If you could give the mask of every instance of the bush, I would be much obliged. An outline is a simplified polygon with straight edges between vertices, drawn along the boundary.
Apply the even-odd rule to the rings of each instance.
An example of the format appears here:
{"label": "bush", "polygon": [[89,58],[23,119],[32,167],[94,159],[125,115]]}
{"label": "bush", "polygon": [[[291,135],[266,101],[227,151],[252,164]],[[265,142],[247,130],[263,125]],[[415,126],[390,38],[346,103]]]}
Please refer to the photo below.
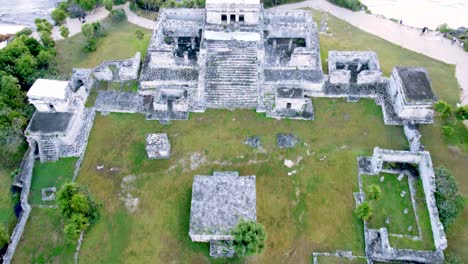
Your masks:
{"label": "bush", "polygon": [[53,10],[51,14],[52,19],[54,20],[57,25],[61,25],[65,22],[67,15],[65,11],[61,9],[57,8]]}
{"label": "bush", "polygon": [[111,11],[111,15],[112,21],[116,22],[120,22],[126,20],[127,18],[126,14],[124,10],[120,8],[119,8]]}
{"label": "bush", "polygon": [[435,194],[436,202],[439,212],[439,216],[444,228],[448,228],[455,220],[459,214],[463,211],[464,205],[462,196],[459,194],[458,189],[457,183],[450,171],[441,166],[441,167],[436,168],[435,172],[436,178],[436,190]]}
{"label": "bush", "polygon": [[330,2],[341,7],[342,7],[355,11],[361,10],[362,8],[366,9],[368,8],[364,5],[358,0],[327,0]]}
{"label": "bush", "polygon": [[9,243],[9,236],[4,226],[2,225],[0,225],[0,249],[2,249],[5,245]]}
{"label": "bush", "polygon": [[434,110],[444,119],[446,119],[451,116],[452,112],[452,107],[447,103],[443,101],[439,100],[438,102],[434,104]]}
{"label": "bush", "polygon": [[459,120],[468,120],[468,106],[464,105],[466,106],[461,106],[456,108],[455,113],[456,118]]}
{"label": "bush", "polygon": [[444,126],[442,128],[442,134],[446,136],[452,136],[454,134],[455,130],[452,126],[448,125]]}
{"label": "bush", "polygon": [[59,30],[60,31],[60,35],[64,38],[68,38],[69,34],[70,33],[68,28],[64,25],[62,25]]}
{"label": "bush", "polygon": [[449,33],[453,31],[453,29],[449,28],[447,24],[445,23],[440,25],[439,25],[437,29],[437,31],[441,32],[442,33]]}
{"label": "bush", "polygon": [[261,254],[265,247],[265,243],[267,236],[263,226],[259,223],[252,221],[245,221],[241,220],[236,227],[232,230],[232,234],[234,238],[233,243],[234,248],[237,255],[242,256],[250,255],[255,254]]}
{"label": "bush", "polygon": [[114,4],[112,0],[104,0],[103,3],[106,10],[110,11],[114,8],[113,7]]}
{"label": "bush", "polygon": [[464,50],[468,52],[468,41],[465,41],[464,44]]}
{"label": "bush", "polygon": [[75,18],[82,17],[86,14],[84,9],[79,6],[76,4],[70,4],[67,9],[68,13],[70,18]]}
{"label": "bush", "polygon": [[358,218],[364,221],[368,221],[373,215],[373,210],[374,212],[373,206],[370,202],[366,201],[365,201],[359,205],[355,210],[354,212]]}
{"label": "bush", "polygon": [[97,50],[97,40],[95,38],[91,38],[93,39],[88,40],[86,44],[83,48],[82,50],[87,53],[89,53],[93,52]]}
{"label": "bush", "polygon": [[126,0],[115,0],[113,1],[114,5],[121,5],[126,3]]}
{"label": "bush", "polygon": [[25,28],[19,31],[15,34],[16,37],[23,36],[30,36],[32,34],[32,30],[29,28]]}
{"label": "bush", "polygon": [[378,185],[374,184],[367,186],[367,187],[365,191],[366,198],[370,200],[375,201],[380,200],[382,196],[382,192],[380,187]]}

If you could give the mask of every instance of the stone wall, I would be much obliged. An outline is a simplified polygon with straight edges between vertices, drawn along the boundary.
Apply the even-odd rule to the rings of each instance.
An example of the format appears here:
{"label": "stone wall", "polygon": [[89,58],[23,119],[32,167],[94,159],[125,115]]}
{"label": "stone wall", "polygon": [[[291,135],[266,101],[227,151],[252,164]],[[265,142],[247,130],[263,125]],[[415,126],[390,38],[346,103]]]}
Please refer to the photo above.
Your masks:
{"label": "stone wall", "polygon": [[[134,57],[126,60],[118,60],[106,61],[101,64],[93,69],[93,75],[96,80],[103,81],[109,81],[120,82],[125,81],[134,80],[138,79],[138,74],[140,66],[141,55],[140,52],[137,52]],[[112,68],[116,69],[113,72]]]}
{"label": "stone wall", "polygon": [[10,243],[4,256],[3,257],[3,264],[9,264],[11,261],[21,238],[31,210],[31,207],[28,202],[28,198],[30,190],[33,169],[35,160],[33,150],[29,148],[23,159],[20,169],[21,174],[20,179],[22,187],[20,197],[20,202],[22,211],[19,216],[18,221],[14,229],[10,238]]}
{"label": "stone wall", "polygon": [[406,136],[410,147],[411,152],[417,152],[421,150],[422,150],[421,142],[420,141],[421,135],[414,124],[412,123],[407,123],[403,125],[405,136]]}
{"label": "stone wall", "polygon": [[394,162],[416,164],[418,165],[419,172],[423,185],[426,200],[427,208],[429,212],[435,247],[439,251],[443,251],[447,246],[447,241],[443,226],[439,218],[439,215],[434,194],[436,189],[435,178],[431,157],[429,152],[425,151],[412,152],[406,151],[400,151],[381,149],[375,146],[371,162],[372,163],[371,167],[374,174],[378,174],[382,169],[383,162]]}

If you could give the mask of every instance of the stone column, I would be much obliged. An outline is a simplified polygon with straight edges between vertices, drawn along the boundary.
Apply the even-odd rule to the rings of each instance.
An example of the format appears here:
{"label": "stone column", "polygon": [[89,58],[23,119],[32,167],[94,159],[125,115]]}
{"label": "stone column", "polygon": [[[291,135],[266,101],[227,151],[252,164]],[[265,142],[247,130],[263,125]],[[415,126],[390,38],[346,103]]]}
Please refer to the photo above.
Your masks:
{"label": "stone column", "polygon": [[188,51],[184,51],[183,55],[184,59],[184,64],[189,64]]}
{"label": "stone column", "polygon": [[289,41],[288,50],[291,51],[292,49],[293,40],[291,38]]}
{"label": "stone column", "polygon": [[277,44],[277,40],[275,39],[273,39],[273,49],[276,50]]}
{"label": "stone column", "polygon": [[178,37],[173,37],[174,42],[176,47],[178,46]]}
{"label": "stone column", "polygon": [[194,50],[195,50],[195,38],[193,37],[191,37],[191,49]]}

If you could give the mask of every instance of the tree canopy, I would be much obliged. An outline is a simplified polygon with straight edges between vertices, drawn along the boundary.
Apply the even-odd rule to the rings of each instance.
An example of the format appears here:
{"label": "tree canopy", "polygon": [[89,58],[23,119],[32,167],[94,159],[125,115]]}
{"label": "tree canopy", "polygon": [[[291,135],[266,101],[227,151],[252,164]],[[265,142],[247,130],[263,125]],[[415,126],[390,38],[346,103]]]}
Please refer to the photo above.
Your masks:
{"label": "tree canopy", "polygon": [[241,220],[234,230],[231,232],[234,237],[233,244],[236,254],[240,256],[243,256],[255,254],[260,254],[264,251],[267,235],[264,229],[263,225],[254,221],[245,221]]}
{"label": "tree canopy", "polygon": [[367,201],[365,201],[362,203],[357,207],[356,208],[354,212],[358,218],[364,221],[368,221],[373,215],[373,211],[374,211],[373,205],[369,202]]}
{"label": "tree canopy", "polygon": [[367,186],[365,190],[365,194],[367,199],[374,201],[380,200],[382,196],[382,192],[380,187],[378,185],[374,184]]}
{"label": "tree canopy", "polygon": [[462,196],[458,193],[458,186],[456,181],[453,175],[445,168],[441,166],[441,167],[436,168],[435,173],[436,177],[436,190],[435,194],[436,202],[439,212],[439,216],[441,221],[445,228],[448,228],[455,220],[462,211],[463,211],[464,205]]}

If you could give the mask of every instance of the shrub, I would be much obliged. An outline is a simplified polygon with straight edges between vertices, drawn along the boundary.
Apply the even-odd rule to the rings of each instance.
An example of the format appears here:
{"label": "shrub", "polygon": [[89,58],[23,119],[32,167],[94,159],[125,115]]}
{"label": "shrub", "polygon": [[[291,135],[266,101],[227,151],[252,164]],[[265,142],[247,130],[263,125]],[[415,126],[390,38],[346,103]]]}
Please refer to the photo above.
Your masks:
{"label": "shrub", "polygon": [[234,248],[237,255],[242,256],[250,255],[255,254],[261,254],[265,247],[265,243],[267,236],[263,226],[259,223],[252,221],[245,221],[241,220],[236,227],[232,230],[232,234],[234,238],[233,243]]}
{"label": "shrub", "polygon": [[70,33],[68,28],[64,25],[62,25],[59,30],[60,31],[60,35],[64,38],[68,38],[69,34]]}
{"label": "shrub", "polygon": [[464,205],[462,196],[459,194],[458,189],[457,183],[450,171],[445,168],[441,166],[441,167],[436,168],[435,172],[436,178],[436,190],[435,194],[436,202],[439,212],[439,216],[444,228],[448,228],[455,220],[459,214],[463,211]]}
{"label": "shrub", "polygon": [[111,11],[113,8],[113,4],[114,4],[112,0],[104,0],[103,3],[105,7],[106,10]]}
{"label": "shrub", "polygon": [[443,101],[439,100],[438,102],[434,104],[434,110],[444,119],[445,119],[451,116],[452,111],[452,107],[447,103]]}
{"label": "shrub", "polygon": [[357,207],[356,208],[354,212],[358,218],[364,221],[368,221],[373,215],[373,210],[374,212],[373,206],[370,202],[366,201],[365,201],[362,203]]}
{"label": "shrub", "polygon": [[447,24],[448,23],[444,23],[444,24],[439,25],[437,29],[439,32],[444,33],[449,33],[453,31],[453,29],[449,28]]}
{"label": "shrub", "polygon": [[115,0],[112,2],[116,5],[121,5],[126,3],[126,0]]}
{"label": "shrub", "polygon": [[327,0],[330,2],[341,7],[342,7],[355,11],[361,10],[362,8],[366,9],[368,8],[364,5],[358,0]]}
{"label": "shrub", "polygon": [[442,134],[446,136],[452,136],[454,134],[455,130],[452,126],[448,125],[444,126],[442,128]]}
{"label": "shrub", "polygon": [[53,10],[51,14],[52,19],[54,20],[57,25],[61,25],[65,22],[67,15],[65,11],[61,9],[57,8]]}
{"label": "shrub", "polygon": [[365,191],[366,198],[373,201],[377,201],[377,200],[381,199],[382,195],[382,193],[381,189],[378,185],[374,184],[367,186],[366,190]]}
{"label": "shrub", "polygon": [[0,225],[0,249],[4,247],[9,241],[9,236],[4,226],[2,225]]}
{"label": "shrub", "polygon": [[74,214],[80,214],[87,218],[89,223],[93,223],[98,220],[99,216],[98,210],[100,206],[94,199],[91,195],[86,187],[79,185],[75,183],[66,183],[60,190],[57,195],[57,200],[58,206],[63,216],[67,218],[72,219]]}
{"label": "shrub", "polygon": [[79,6],[80,5],[74,4],[70,4],[67,9],[68,13],[70,18],[76,18],[84,16],[86,14],[84,9]]}
{"label": "shrub", "polygon": [[120,8],[119,8],[111,11],[111,15],[112,21],[116,22],[120,22],[126,20],[127,18],[126,14],[124,10]]}
{"label": "shrub", "polygon": [[464,44],[464,50],[468,52],[468,41],[465,41]]}
{"label": "shrub", "polygon": [[23,36],[30,36],[32,34],[32,30],[29,28],[25,28],[19,31],[15,34],[16,37]]}
{"label": "shrub", "polygon": [[459,120],[468,120],[468,107],[466,104],[465,106],[461,106],[456,108],[455,113],[456,118]]}

